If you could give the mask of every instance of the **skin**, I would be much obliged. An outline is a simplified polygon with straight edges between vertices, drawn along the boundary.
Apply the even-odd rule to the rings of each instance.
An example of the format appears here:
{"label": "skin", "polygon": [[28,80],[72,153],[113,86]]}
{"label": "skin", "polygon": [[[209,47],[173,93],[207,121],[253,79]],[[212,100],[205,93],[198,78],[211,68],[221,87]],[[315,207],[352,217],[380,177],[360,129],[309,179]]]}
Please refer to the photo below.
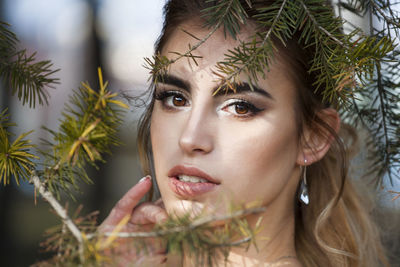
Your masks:
{"label": "skin", "polygon": [[[129,191],[121,200],[125,204],[118,204],[103,224],[111,229],[125,214],[132,215],[128,225],[146,224],[150,226],[165,219],[166,214],[175,215],[186,213],[211,212],[215,214],[226,214],[226,200],[237,205],[245,205],[255,202],[267,208],[263,215],[263,227],[257,241],[260,251],[251,248],[247,251],[232,249],[229,259],[232,266],[259,266],[276,261],[285,256],[296,256],[294,245],[294,200],[300,177],[302,165],[312,163],[322,158],[329,148],[331,139],[319,137],[306,129],[303,135],[306,142],[299,142],[295,112],[296,86],[289,76],[284,62],[277,56],[275,61],[271,62],[269,71],[265,70],[266,77],[259,77],[256,87],[265,93],[250,91],[213,96],[213,92],[219,84],[219,77],[215,73],[216,62],[224,60],[224,53],[238,45],[240,40],[248,40],[252,28],[246,28],[235,41],[229,37],[225,38],[222,30],[216,33],[195,51],[197,66],[192,60],[186,59],[179,60],[171,66],[168,74],[185,84],[184,88],[168,81],[160,82],[156,87],[156,98],[151,121],[151,138],[157,182],[161,193],[163,205],[146,203],[136,207],[138,200],[147,192],[150,181],[144,181]],[[182,197],[173,192],[168,184],[169,180],[168,172],[176,165],[198,168],[218,181],[219,185],[209,192],[191,197]],[[193,45],[198,41],[182,31],[177,30],[170,37],[161,53],[171,59],[177,56],[171,52],[186,53],[189,44]],[[200,38],[206,35],[207,31],[198,27],[199,23],[193,20],[180,26]],[[338,130],[339,120],[336,111],[326,109],[321,114],[332,127]],[[289,258],[284,266],[301,266],[297,259]],[[254,226],[260,214],[247,217],[248,222]],[[245,83],[249,80],[243,74],[240,81]]]}

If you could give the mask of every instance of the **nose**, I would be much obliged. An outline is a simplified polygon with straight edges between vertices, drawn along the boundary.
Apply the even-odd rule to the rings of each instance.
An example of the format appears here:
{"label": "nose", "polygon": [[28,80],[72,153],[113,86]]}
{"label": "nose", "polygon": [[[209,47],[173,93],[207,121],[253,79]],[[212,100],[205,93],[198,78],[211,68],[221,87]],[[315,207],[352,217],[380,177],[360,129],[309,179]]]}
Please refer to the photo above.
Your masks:
{"label": "nose", "polygon": [[201,154],[205,154],[209,153],[213,150],[214,146],[214,136],[215,132],[213,130],[213,121],[210,114],[209,115],[205,109],[200,110],[192,109],[192,110],[185,124],[180,137],[179,142],[180,147],[187,155],[191,156]]}

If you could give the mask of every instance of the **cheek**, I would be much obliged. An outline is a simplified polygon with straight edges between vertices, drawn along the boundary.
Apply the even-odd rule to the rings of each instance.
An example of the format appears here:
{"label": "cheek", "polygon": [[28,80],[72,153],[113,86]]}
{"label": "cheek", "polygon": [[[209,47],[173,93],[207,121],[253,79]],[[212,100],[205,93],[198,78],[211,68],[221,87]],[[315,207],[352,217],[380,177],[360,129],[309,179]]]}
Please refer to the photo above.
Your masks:
{"label": "cheek", "polygon": [[168,126],[167,120],[159,113],[155,107],[153,111],[151,120],[150,129],[150,136],[152,148],[153,160],[155,172],[155,177],[154,177],[157,181],[158,186],[163,195],[163,190],[166,185],[167,184],[163,184],[163,180],[159,179],[161,171],[167,168],[165,159],[169,155],[166,155],[167,151],[171,149],[167,148],[173,144],[167,139],[170,139],[168,135],[173,129],[173,127],[169,127],[172,129],[165,128]]}
{"label": "cheek", "polygon": [[[231,191],[238,193],[245,199],[249,199],[270,201],[266,198],[275,196],[282,191],[288,181],[293,175],[295,165],[298,151],[296,135],[296,129],[292,120],[284,122],[277,123],[273,121],[261,121],[241,128],[231,129],[225,133],[235,133],[235,135],[227,134],[221,141],[224,147],[227,147],[226,152],[222,158],[226,159],[225,165],[230,167],[225,169],[231,174],[227,176],[228,181]],[[245,131],[240,129],[245,128]]]}
{"label": "cheek", "polygon": [[161,164],[163,156],[168,151],[172,149],[168,148],[175,144],[171,138],[174,133],[174,129],[176,129],[176,125],[169,120],[168,120],[163,116],[162,112],[158,111],[158,107],[155,107],[152,116],[150,130],[151,140],[154,162],[157,166]]}
{"label": "cheek", "polygon": [[[182,125],[185,117],[178,114],[167,114],[160,109],[160,107],[155,107],[152,115],[150,127],[150,137],[151,141],[154,165],[157,181],[161,175],[165,173],[178,162],[175,160],[180,158],[179,143],[179,138],[183,126]],[[160,187],[163,187],[162,182],[166,180],[162,178],[159,182]]]}

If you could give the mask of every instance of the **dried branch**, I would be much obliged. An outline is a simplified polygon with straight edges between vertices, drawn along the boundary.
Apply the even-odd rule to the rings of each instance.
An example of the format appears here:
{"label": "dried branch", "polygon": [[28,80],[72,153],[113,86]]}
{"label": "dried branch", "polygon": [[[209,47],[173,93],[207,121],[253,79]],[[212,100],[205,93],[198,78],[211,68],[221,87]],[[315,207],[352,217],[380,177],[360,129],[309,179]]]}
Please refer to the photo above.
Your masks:
{"label": "dried branch", "polygon": [[400,198],[400,192],[395,191],[391,190],[390,190],[387,192],[395,195],[392,199],[392,201],[394,201]]}
{"label": "dried branch", "polygon": [[56,199],[51,192],[47,190],[45,186],[41,183],[40,179],[37,175],[33,174],[31,178],[31,181],[39,192],[42,197],[48,202],[62,220],[67,227],[78,242],[79,244],[79,251],[81,262],[84,262],[84,241],[82,235],[80,231],[76,225],[68,215],[66,211]]}

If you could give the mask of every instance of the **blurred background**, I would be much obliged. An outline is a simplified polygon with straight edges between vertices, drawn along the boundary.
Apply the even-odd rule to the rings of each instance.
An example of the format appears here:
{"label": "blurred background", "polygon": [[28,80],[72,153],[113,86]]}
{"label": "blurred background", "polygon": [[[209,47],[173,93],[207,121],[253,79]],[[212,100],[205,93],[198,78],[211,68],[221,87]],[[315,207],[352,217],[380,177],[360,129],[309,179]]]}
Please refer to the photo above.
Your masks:
{"label": "blurred background", "polygon": [[[59,116],[72,90],[78,88],[81,81],[88,81],[93,87],[97,87],[97,67],[102,67],[105,79],[109,81],[113,91],[127,93],[133,96],[141,95],[147,87],[148,72],[143,66],[145,57],[150,57],[153,52],[153,45],[160,32],[162,24],[162,8],[164,0],[0,0],[0,20],[8,22],[21,41],[21,48],[26,48],[31,53],[37,50],[37,60],[51,59],[54,64],[54,69],[61,69],[54,76],[60,78],[60,83],[56,89],[49,89],[50,106],[39,106],[34,109],[23,107],[17,99],[9,94],[7,90],[0,90],[0,111],[7,106],[12,114],[11,120],[17,123],[18,127],[13,129],[16,134],[34,129],[35,131],[30,137],[34,143],[39,143],[39,138],[48,138],[45,131],[41,130],[41,124],[51,129],[57,129]],[[50,255],[40,252],[39,243],[44,240],[45,230],[59,223],[58,218],[51,212],[48,204],[40,200],[35,206],[33,186],[24,182],[19,188],[15,184],[5,187],[0,185],[0,266],[28,266]],[[99,209],[99,222],[101,222],[119,198],[141,178],[139,163],[136,150],[136,133],[137,121],[142,111],[139,107],[133,107],[126,115],[120,136],[125,144],[113,150],[113,155],[106,158],[107,164],[100,165],[100,170],[90,172],[94,185],[83,186],[81,193],[76,194],[77,202],[69,201],[69,210],[74,211],[79,203],[84,204],[82,215]],[[399,201],[395,202],[390,201],[391,196],[386,193],[380,195],[380,208],[390,213],[399,214]],[[399,184],[395,185],[387,188],[399,190]],[[362,18],[358,18],[358,24],[366,23]]]}
{"label": "blurred background", "polygon": [[[101,66],[105,80],[109,80],[112,91],[127,93],[133,97],[143,93],[147,86],[148,72],[143,66],[145,57],[152,57],[153,45],[161,30],[163,0],[0,0],[0,20],[11,23],[11,30],[16,33],[21,42],[20,47],[27,49],[28,55],[37,50],[37,60],[51,60],[54,64],[53,69],[61,69],[54,76],[60,78],[60,83],[57,88],[48,90],[50,97],[49,106],[37,106],[35,110],[22,106],[16,97],[11,96],[7,90],[0,90],[0,109],[9,107],[12,121],[19,125],[12,130],[17,134],[34,129],[35,131],[30,137],[34,143],[39,143],[39,138],[48,138],[45,131],[41,130],[41,124],[51,129],[57,129],[59,116],[72,90],[78,88],[81,81],[88,81],[95,89],[98,85],[97,76],[97,67]],[[40,253],[39,243],[44,240],[44,230],[60,223],[58,219],[50,210],[50,206],[40,199],[35,206],[33,186],[24,182],[19,188],[15,184],[5,187],[0,185],[0,266],[28,266],[49,255]],[[143,109],[132,107],[126,115],[124,124],[120,131],[120,136],[124,144],[113,151],[113,155],[106,157],[107,164],[101,164],[99,171],[91,170],[90,176],[95,184],[82,187],[82,192],[75,194],[76,203],[67,198],[70,212],[74,211],[79,203],[83,204],[83,215],[95,210],[100,210],[99,223],[103,220],[118,199],[142,177],[136,152],[136,124]]]}

